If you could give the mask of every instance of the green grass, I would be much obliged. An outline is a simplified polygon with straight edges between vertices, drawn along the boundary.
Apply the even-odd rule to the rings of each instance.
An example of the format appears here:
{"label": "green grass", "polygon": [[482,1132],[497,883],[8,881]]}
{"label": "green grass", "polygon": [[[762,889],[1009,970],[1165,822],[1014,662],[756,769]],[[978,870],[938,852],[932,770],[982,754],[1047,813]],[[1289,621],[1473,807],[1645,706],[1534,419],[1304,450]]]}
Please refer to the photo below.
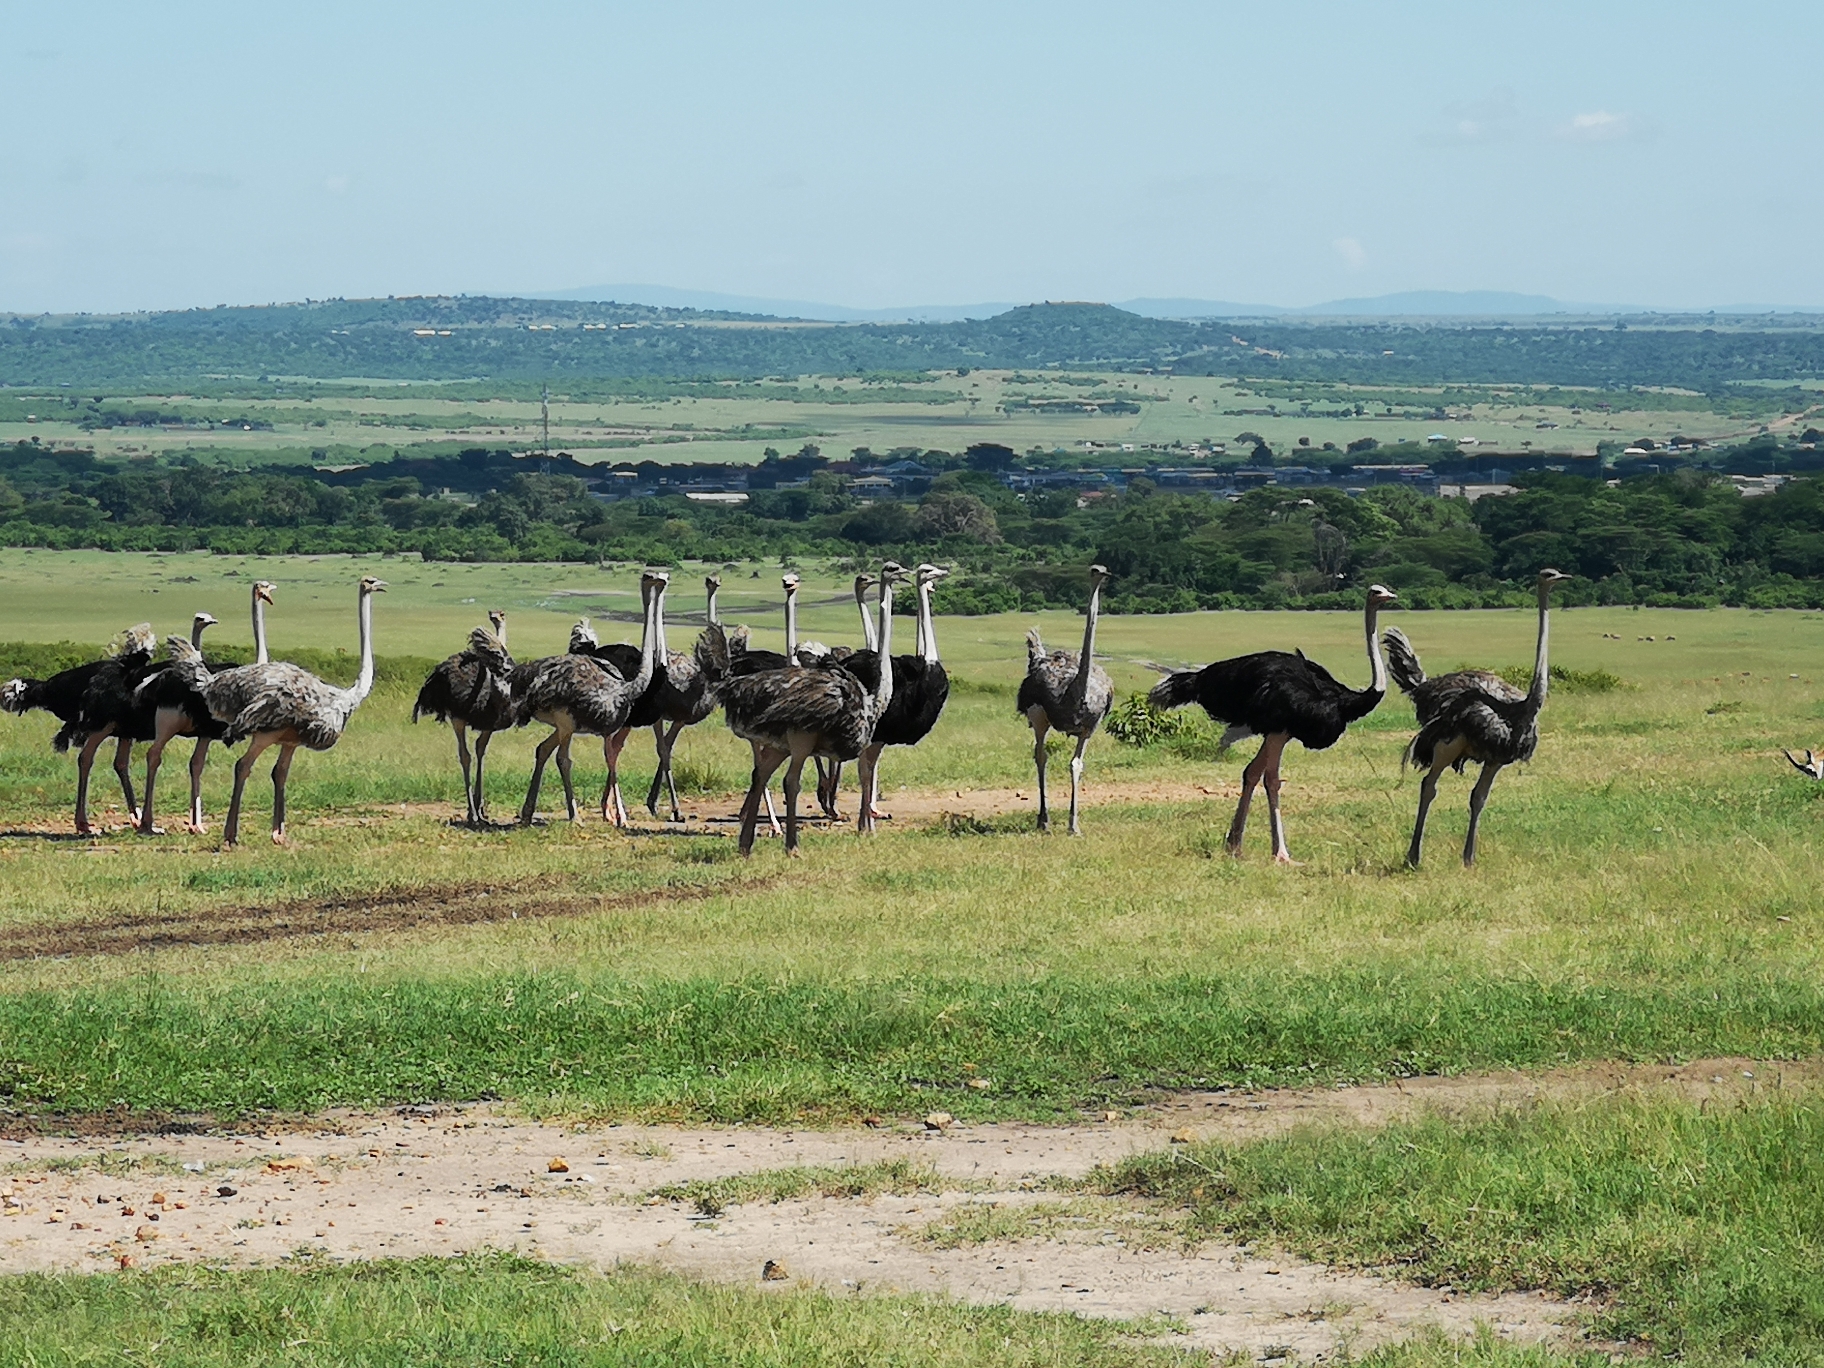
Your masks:
{"label": "green grass", "polygon": [[1190,1211],[1190,1232],[1281,1245],[1325,1262],[1391,1269],[1427,1285],[1543,1290],[1592,1302],[1592,1333],[1693,1362],[1818,1363],[1824,1359],[1824,1106],[1813,1096],[1707,1107],[1652,1096],[1542,1106],[1465,1121],[1434,1117],[1398,1123],[1378,1131],[1317,1129],[1247,1146],[1205,1145],[1132,1159],[1103,1174],[1096,1184],[1105,1191],[1161,1199]]}
{"label": "green grass", "polygon": [[827,1166],[797,1166],[764,1170],[714,1179],[695,1179],[654,1188],[650,1194],[675,1201],[688,1201],[704,1216],[718,1216],[728,1205],[761,1201],[775,1203],[812,1196],[850,1199],[886,1193],[905,1194],[951,1190],[961,1185],[941,1179],[933,1167],[903,1159],[893,1159],[870,1164]]}
{"label": "green grass", "polygon": [[972,1368],[1133,1368],[1188,1363],[1184,1355],[1136,1343],[1117,1324],[915,1298],[838,1296],[810,1290],[714,1287],[635,1267],[593,1276],[502,1254],[464,1258],[237,1272],[177,1267],[118,1275],[21,1276],[0,1280],[0,1367],[19,1368],[149,1361],[190,1365],[278,1364],[370,1368],[416,1365],[519,1365],[636,1368],[809,1368],[860,1365],[966,1365]]}

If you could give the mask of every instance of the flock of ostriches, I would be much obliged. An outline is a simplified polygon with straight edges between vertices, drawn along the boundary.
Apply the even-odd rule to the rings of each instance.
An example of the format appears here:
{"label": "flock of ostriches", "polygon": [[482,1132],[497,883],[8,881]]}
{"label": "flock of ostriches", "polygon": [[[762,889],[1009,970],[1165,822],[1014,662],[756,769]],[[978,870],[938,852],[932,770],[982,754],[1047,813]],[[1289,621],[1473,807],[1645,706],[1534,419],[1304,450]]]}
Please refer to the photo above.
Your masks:
{"label": "flock of ostriches", "polygon": [[[507,650],[505,614],[497,612],[427,678],[412,711],[453,727],[471,825],[484,825],[483,764],[493,734],[539,721],[551,729],[539,744],[519,823],[532,824],[546,764],[555,756],[571,821],[578,815],[569,749],[577,734],[602,738],[609,773],[600,804],[604,820],[628,822],[617,779],[620,753],[635,728],[653,728],[658,764],[645,805],[655,817],[663,789],[674,821],[681,819],[671,760],[678,733],[722,710],[730,730],[753,747],[753,772],[740,817],[740,850],[751,854],[762,807],[778,832],[768,784],[784,765],[785,849],[796,854],[801,773],[807,759],[817,766],[817,804],[835,821],[842,764],[858,762],[857,829],[870,832],[878,818],[879,764],[884,747],[915,745],[933,730],[950,688],[938,651],[930,595],[947,570],[928,563],[911,572],[891,561],[854,581],[863,645],[833,648],[797,639],[796,574],[785,575],[786,651],[753,649],[746,626],[724,627],[717,615],[718,576],[708,576],[706,626],[689,655],[667,649],[663,617],[669,575],[651,570],[642,575],[641,644],[601,644],[584,618],[564,654],[516,663]],[[200,647],[212,615],[197,613],[189,637],[171,636],[162,661],[149,624],[129,628],[113,654],[44,679],[14,679],[0,689],[0,707],[15,714],[43,708],[60,718],[55,749],[79,745],[75,829],[88,835],[88,784],[95,754],[111,738],[125,802],[140,832],[155,835],[154,789],[163,754],[172,739],[192,737],[189,830],[204,831],[201,781],[210,745],[248,743],[236,765],[223,842],[236,844],[246,781],[260,755],[274,746],[272,840],[285,840],[287,779],[296,749],[331,749],[373,686],[372,597],[388,586],[370,575],[358,584],[359,674],[351,688],[335,687],[299,666],[268,659],[264,614],[274,587],[262,580],[251,587],[256,662],[238,667],[209,660]],[[1301,652],[1261,651],[1166,675],[1150,692],[1151,705],[1164,710],[1197,703],[1225,727],[1223,745],[1258,736],[1263,745],[1245,769],[1227,848],[1239,854],[1255,788],[1266,794],[1274,859],[1290,862],[1280,805],[1282,755],[1289,741],[1324,750],[1382,702],[1389,677],[1414,701],[1420,726],[1404,759],[1424,772],[1407,863],[1420,864],[1426,820],[1442,770],[1479,763],[1462,860],[1473,865],[1481,814],[1500,769],[1532,758],[1548,686],[1549,594],[1563,574],[1549,568],[1538,576],[1538,635],[1531,687],[1523,692],[1488,670],[1465,669],[1429,679],[1403,632],[1377,633],[1377,614],[1398,596],[1378,584],[1367,589],[1365,636],[1372,677],[1367,689],[1351,690]],[[1077,834],[1084,750],[1114,702],[1110,677],[1093,659],[1105,567],[1093,566],[1082,649],[1047,651],[1036,629],[1028,633],[1028,669],[1016,702],[1033,731],[1040,830],[1048,830],[1047,735],[1054,730],[1076,741],[1070,767],[1069,831]],[[912,653],[892,654],[894,589],[909,577],[916,588],[916,643]],[[144,790],[136,803],[129,767],[132,745],[148,741]],[[1787,757],[1813,778],[1824,778],[1824,756]],[[870,613],[867,594],[877,586],[878,610]]]}

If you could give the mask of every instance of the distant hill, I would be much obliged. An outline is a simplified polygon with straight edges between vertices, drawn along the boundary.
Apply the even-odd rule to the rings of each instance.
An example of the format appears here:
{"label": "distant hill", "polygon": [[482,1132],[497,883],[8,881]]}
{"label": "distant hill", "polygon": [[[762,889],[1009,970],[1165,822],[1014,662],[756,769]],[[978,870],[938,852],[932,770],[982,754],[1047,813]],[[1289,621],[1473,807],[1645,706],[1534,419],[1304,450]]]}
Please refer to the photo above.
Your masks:
{"label": "distant hill", "polygon": [[785,319],[837,322],[948,322],[987,318],[1016,306],[1006,302],[966,305],[912,306],[868,310],[808,301],[747,296],[642,284],[619,284],[578,287],[566,290],[533,294],[529,298],[570,301],[594,301],[770,316]]}

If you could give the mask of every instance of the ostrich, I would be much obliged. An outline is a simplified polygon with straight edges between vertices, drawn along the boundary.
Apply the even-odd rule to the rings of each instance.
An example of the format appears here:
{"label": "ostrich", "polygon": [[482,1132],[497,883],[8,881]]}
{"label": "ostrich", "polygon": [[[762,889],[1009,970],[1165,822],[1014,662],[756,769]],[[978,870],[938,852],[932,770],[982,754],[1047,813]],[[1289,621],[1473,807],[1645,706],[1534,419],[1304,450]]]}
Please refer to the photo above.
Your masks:
{"label": "ostrich", "polygon": [[1793,751],[1783,749],[1784,754],[1796,769],[1813,779],[1824,780],[1824,757],[1817,754],[1809,748],[1805,750],[1803,762]]}
{"label": "ostrich", "polygon": [[1176,708],[1196,701],[1214,719],[1227,724],[1221,741],[1225,747],[1250,736],[1261,736],[1264,744],[1242,773],[1242,791],[1226,842],[1230,855],[1240,854],[1253,791],[1257,783],[1265,789],[1269,810],[1273,856],[1278,863],[1292,863],[1286,843],[1280,805],[1280,768],[1284,747],[1294,738],[1309,750],[1327,749],[1341,738],[1349,724],[1371,713],[1384,697],[1388,674],[1375,628],[1379,609],[1397,600],[1395,592],[1377,584],[1368,588],[1365,615],[1366,644],[1371,667],[1371,682],[1367,690],[1351,690],[1301,652],[1263,651],[1168,675],[1153,688],[1148,699],[1157,708]]}
{"label": "ostrich", "polygon": [[[623,828],[630,820],[619,788],[618,761],[632,730],[653,727],[661,747],[663,743],[663,726],[673,668],[689,668],[690,662],[680,654],[674,659],[666,649],[662,608],[653,627],[656,638],[650,675],[644,691],[636,698],[623,726],[611,735],[604,736],[604,753],[608,774],[602,798],[602,817]],[[646,649],[644,638],[638,648],[623,643],[598,648],[591,654],[613,666],[624,678],[631,678],[639,672]],[[655,782],[648,805],[656,817],[656,792],[659,773],[655,769]]]}
{"label": "ostrich", "polygon": [[[867,592],[876,583],[873,576],[864,572],[855,576],[853,590],[860,620],[863,645],[859,648],[841,646],[830,648],[822,660],[806,660],[806,664],[828,664],[847,668],[854,661],[872,658],[877,648],[875,625],[867,605]],[[837,806],[837,797],[841,782],[842,762],[827,763],[819,757],[817,795],[819,806],[828,819],[840,822],[843,818]],[[864,676],[864,683],[872,688],[872,673]]]}
{"label": "ostrich", "polygon": [[[487,825],[483,779],[485,755],[494,732],[510,729],[517,718],[509,680],[515,665],[507,649],[505,612],[492,609],[487,615],[492,628],[477,627],[471,632],[466,649],[447,658],[429,674],[411,712],[414,724],[422,715],[434,715],[437,722],[448,722],[454,734],[465,787],[467,826],[476,827]],[[471,727],[476,733],[472,776],[470,752],[466,734]]]}
{"label": "ostrich", "polygon": [[532,825],[544,768],[554,751],[565,791],[568,818],[574,823],[578,819],[569,752],[569,740],[577,733],[610,737],[624,726],[628,715],[653,676],[656,635],[653,625],[655,612],[662,612],[662,600],[668,574],[650,571],[641,577],[644,618],[639,666],[630,678],[609,662],[589,654],[576,652],[539,661],[531,672],[515,672],[516,725],[524,726],[535,717],[554,729],[535,751],[535,766],[519,819],[521,826]]}
{"label": "ostrich", "polygon": [[1047,652],[1036,627],[1027,633],[1028,670],[1018,692],[1016,707],[1028,720],[1033,732],[1039,796],[1037,827],[1042,833],[1050,828],[1046,781],[1048,731],[1055,729],[1078,740],[1070,765],[1071,785],[1068,832],[1079,835],[1079,805],[1083,758],[1089,740],[1113,704],[1112,682],[1105,671],[1093,663],[1094,643],[1102,585],[1111,577],[1105,566],[1092,565],[1083,647],[1079,653],[1062,650]]}
{"label": "ostrich", "polygon": [[[107,657],[59,672],[47,679],[15,678],[0,688],[0,708],[19,716],[39,708],[52,712],[62,724],[52,741],[54,751],[64,754],[74,740],[80,742],[74,828],[79,835],[94,834],[87,813],[88,786],[94,757],[103,742],[113,733],[111,724],[95,717],[95,705],[109,693],[129,687],[149,666],[157,640],[149,623],[141,623],[127,629]],[[121,738],[115,765],[129,812],[138,817],[128,768],[131,740]]]}
{"label": "ostrich", "polygon": [[[797,802],[803,764],[812,754],[845,760],[858,758],[891,701],[894,672],[882,669],[871,692],[851,671],[788,665],[785,669],[724,678],[718,689],[730,730],[751,744],[755,756],[752,783],[742,809],[740,848],[742,855],[751,855],[761,799],[772,773],[784,762],[788,765],[784,781],[787,854],[795,854],[798,846]],[[890,651],[892,585],[905,574],[899,565],[888,561],[881,572],[880,643],[883,653]]]}
{"label": "ostrich", "polygon": [[172,668],[185,671],[216,720],[226,724],[226,743],[249,738],[248,748],[235,766],[233,790],[223,832],[224,847],[236,846],[245,784],[258,757],[271,745],[280,747],[272,772],[274,798],[271,837],[275,845],[286,843],[286,785],[293,756],[299,745],[322,752],[336,745],[353,714],[372,690],[374,671],[371,619],[373,594],[387,590],[386,583],[372,576],[363,576],[358,587],[359,672],[352,688],[335,687],[296,665],[279,662],[249,665],[211,674],[187,639],[171,637]]}
{"label": "ostrich", "polygon": [[[660,656],[665,662],[665,681],[658,718],[653,721],[657,766],[647,797],[647,811],[656,818],[661,784],[667,790],[673,823],[683,820],[672,772],[672,759],[677,736],[683,728],[705,721],[719,703],[709,678],[695,656],[667,650],[662,616],[658,623]],[[721,582],[718,575],[705,576],[707,595],[706,624],[717,626],[716,597]]]}
{"label": "ostrich", "polygon": [[1536,582],[1539,617],[1534,673],[1530,689],[1524,694],[1493,673],[1469,668],[1428,680],[1410,643],[1396,628],[1386,632],[1386,646],[1395,683],[1414,700],[1421,729],[1405,751],[1404,762],[1428,770],[1421,784],[1417,817],[1407,857],[1408,866],[1417,868],[1421,860],[1425,824],[1441,771],[1448,765],[1460,773],[1469,760],[1483,765],[1471,793],[1468,830],[1462,858],[1465,867],[1473,867],[1480,817],[1497,774],[1504,766],[1531,760],[1538,743],[1537,719],[1548,692],[1549,594],[1553,585],[1570,577],[1550,568],[1541,571]]}
{"label": "ostrich", "polygon": [[[138,691],[139,707],[151,710],[153,739],[146,760],[146,778],[139,830],[144,835],[164,834],[154,821],[153,791],[165,747],[178,736],[196,737],[190,763],[190,814],[186,829],[195,835],[206,832],[201,799],[201,783],[210,743],[224,739],[227,727],[212,716],[204,699],[183,674],[165,666],[142,683]],[[251,610],[257,665],[269,663],[263,609],[273,601],[274,585],[261,579],[251,586]],[[206,614],[198,614],[190,641],[200,650],[202,629],[216,620]],[[228,667],[205,659],[204,665],[212,671]]]}
{"label": "ostrich", "polygon": [[[146,758],[146,778],[137,828],[141,835],[163,835],[154,818],[154,787],[165,746],[177,736],[186,735],[197,738],[190,763],[191,803],[187,829],[196,834],[204,830],[201,806],[201,781],[210,742],[222,738],[225,729],[209,715],[206,705],[182,675],[173,672],[168,663],[146,675],[134,690],[132,705],[134,715],[126,735],[149,734],[152,743]],[[210,613],[198,612],[193,619],[190,643],[200,654],[203,632],[218,621]]]}
{"label": "ostrich", "polygon": [[[933,729],[947,701],[949,681],[938,654],[931,608],[931,594],[935,583],[950,571],[928,563],[919,565],[914,573],[918,600],[916,653],[890,657],[893,680],[891,701],[859,759],[858,770],[861,791],[857,830],[872,831],[877,820],[887,815],[878,811],[878,763],[885,745],[916,745]],[[872,660],[878,670],[879,655],[856,655],[845,669]],[[864,683],[868,683],[867,673],[857,670]]]}

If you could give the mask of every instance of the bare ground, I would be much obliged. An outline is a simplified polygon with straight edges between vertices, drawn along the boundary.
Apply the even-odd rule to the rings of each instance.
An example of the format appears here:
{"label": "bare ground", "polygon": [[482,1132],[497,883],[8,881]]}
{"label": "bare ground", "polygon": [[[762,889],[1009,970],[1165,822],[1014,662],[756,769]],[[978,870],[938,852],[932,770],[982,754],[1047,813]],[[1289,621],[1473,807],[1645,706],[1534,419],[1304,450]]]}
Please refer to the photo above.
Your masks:
{"label": "bare ground", "polygon": [[[1419,1109],[1470,1112],[1542,1098],[1661,1088],[1703,1100],[1824,1084],[1824,1060],[1782,1065],[1720,1058],[1678,1066],[1600,1066],[1541,1075],[1506,1074],[1346,1089],[1174,1095],[1132,1112],[1060,1127],[1013,1123],[931,1128],[914,1123],[819,1131],[532,1123],[483,1106],[324,1114],[309,1128],[259,1135],[199,1134],[36,1136],[0,1144],[0,1272],[109,1269],[187,1260],[260,1266],[300,1254],[348,1260],[504,1248],[589,1267],[648,1262],[698,1277],[763,1286],[813,1283],[838,1292],[907,1291],[1127,1320],[1169,1315],[1186,1329],[1172,1341],[1211,1348],[1322,1356],[1401,1339],[1428,1325],[1462,1336],[1484,1323],[1511,1340],[1569,1342],[1578,1337],[1578,1308],[1534,1293],[1462,1294],[1217,1243],[1192,1249],[1135,1239],[1113,1207],[1062,1235],[937,1247],[924,1230],[968,1203],[996,1203],[1012,1212],[1057,1198],[1043,1184],[1185,1139],[1259,1139],[1308,1123],[1379,1124]],[[660,1186],[796,1166],[858,1165],[898,1159],[929,1168],[937,1177],[918,1193],[731,1203],[711,1219],[687,1203],[649,1195]],[[769,1259],[788,1276],[762,1280]]]}

